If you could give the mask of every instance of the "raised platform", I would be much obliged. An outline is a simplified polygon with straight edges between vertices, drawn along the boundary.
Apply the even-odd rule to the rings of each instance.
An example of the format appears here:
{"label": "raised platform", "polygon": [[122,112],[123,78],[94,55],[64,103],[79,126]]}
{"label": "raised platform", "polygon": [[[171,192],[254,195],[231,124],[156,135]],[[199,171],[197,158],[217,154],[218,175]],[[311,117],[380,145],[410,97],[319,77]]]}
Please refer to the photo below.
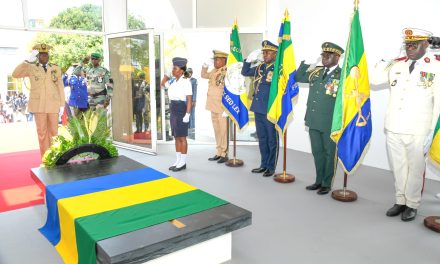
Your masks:
{"label": "raised platform", "polygon": [[[242,228],[251,224],[252,213],[232,204],[228,204],[176,219],[178,223],[166,222],[103,240],[97,242],[97,263],[144,263],[154,259],[153,263],[170,263],[171,255],[178,259],[183,257],[196,259],[198,254],[206,254],[208,248],[222,253],[206,256],[216,263],[225,261],[228,255],[230,259],[230,232]],[[81,164],[71,165],[65,165],[50,169],[44,168],[32,168],[32,176],[39,185],[44,186],[96,177],[134,170],[147,167],[142,164],[123,156],[119,157],[106,160],[96,160]],[[167,258],[167,262],[160,262],[161,257]],[[199,263],[212,263],[205,261]]]}

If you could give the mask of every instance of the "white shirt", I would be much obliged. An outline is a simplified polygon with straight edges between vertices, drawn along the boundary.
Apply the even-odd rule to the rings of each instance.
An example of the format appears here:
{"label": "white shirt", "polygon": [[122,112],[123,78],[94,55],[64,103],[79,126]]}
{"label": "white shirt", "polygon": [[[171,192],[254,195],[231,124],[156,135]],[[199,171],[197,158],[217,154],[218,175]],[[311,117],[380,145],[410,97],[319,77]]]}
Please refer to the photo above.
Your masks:
{"label": "white shirt", "polygon": [[190,80],[182,76],[178,79],[174,78],[166,82],[165,87],[168,88],[168,94],[169,100],[180,101],[185,101],[186,103],[186,96],[191,95],[192,97],[192,86]]}

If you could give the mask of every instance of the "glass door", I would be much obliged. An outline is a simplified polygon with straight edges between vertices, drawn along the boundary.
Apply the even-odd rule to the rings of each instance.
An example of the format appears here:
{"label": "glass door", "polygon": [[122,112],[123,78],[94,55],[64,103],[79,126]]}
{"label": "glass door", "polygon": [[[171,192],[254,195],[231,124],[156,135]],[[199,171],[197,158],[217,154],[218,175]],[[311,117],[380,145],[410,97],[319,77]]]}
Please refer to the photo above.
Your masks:
{"label": "glass door", "polygon": [[106,54],[106,66],[110,70],[114,88],[111,106],[111,120],[113,140],[116,145],[126,148],[143,152],[155,154],[156,152],[157,135],[156,108],[156,84],[160,70],[156,71],[157,66],[154,41],[155,38],[152,30],[143,30],[140,31],[111,34],[107,35],[105,40]]}

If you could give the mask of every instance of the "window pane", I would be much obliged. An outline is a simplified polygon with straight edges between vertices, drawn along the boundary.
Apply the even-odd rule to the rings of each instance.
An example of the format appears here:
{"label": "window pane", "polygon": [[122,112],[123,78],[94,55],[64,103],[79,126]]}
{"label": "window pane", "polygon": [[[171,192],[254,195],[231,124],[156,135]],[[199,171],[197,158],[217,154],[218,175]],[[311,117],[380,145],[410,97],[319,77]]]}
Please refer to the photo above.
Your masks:
{"label": "window pane", "polygon": [[102,31],[102,0],[79,0],[75,1],[65,0],[60,0],[56,1],[50,0],[40,0],[38,1],[28,1],[28,7],[29,27],[34,28],[49,28],[73,30]]}
{"label": "window pane", "polygon": [[23,17],[22,6],[21,0],[9,0],[6,5],[4,3],[0,9],[0,26],[22,27],[24,27],[23,21]]}

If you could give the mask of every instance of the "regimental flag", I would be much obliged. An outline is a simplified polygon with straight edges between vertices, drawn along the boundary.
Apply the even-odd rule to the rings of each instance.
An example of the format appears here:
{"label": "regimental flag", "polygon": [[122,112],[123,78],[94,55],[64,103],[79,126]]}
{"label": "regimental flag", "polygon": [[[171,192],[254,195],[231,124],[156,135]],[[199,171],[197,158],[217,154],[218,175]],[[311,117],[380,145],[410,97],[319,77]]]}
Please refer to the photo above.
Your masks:
{"label": "regimental flag", "polygon": [[246,87],[244,83],[246,79],[241,74],[241,70],[243,66],[243,61],[238,31],[238,26],[235,20],[230,36],[230,52],[227,61],[227,72],[225,78],[225,82],[224,93],[222,99],[222,103],[225,111],[233,121],[239,128],[241,130],[248,124],[249,118],[249,111]]}
{"label": "regimental flag", "polygon": [[342,84],[338,90],[333,116],[333,120],[331,132],[331,138],[337,143],[338,157],[343,167],[344,171],[348,174],[354,172],[365,152],[370,140],[372,132],[370,97],[370,91],[366,57],[364,49],[361,26],[360,24],[358,7],[356,6],[353,15],[349,37],[346,49],[346,53],[339,84]]}
{"label": "regimental flag", "polygon": [[137,170],[60,184],[46,186],[46,202],[48,210],[47,222],[39,231],[53,244],[65,263],[96,263],[96,243],[101,240],[116,236],[210,209],[227,203],[227,202],[202,191],[192,186],[166,175],[151,168],[146,168]]}
{"label": "regimental flag", "polygon": [[291,37],[290,22],[287,10],[281,24],[278,40],[279,46],[275,62],[268,103],[267,116],[268,120],[275,124],[277,131],[283,136],[293,115],[293,100],[298,95],[299,89],[298,85],[295,80],[296,70],[294,53],[294,49],[292,44]]}
{"label": "regimental flag", "polygon": [[429,156],[433,162],[434,161],[439,167],[440,165],[440,115],[435,129],[434,132],[432,144],[429,152]]}

